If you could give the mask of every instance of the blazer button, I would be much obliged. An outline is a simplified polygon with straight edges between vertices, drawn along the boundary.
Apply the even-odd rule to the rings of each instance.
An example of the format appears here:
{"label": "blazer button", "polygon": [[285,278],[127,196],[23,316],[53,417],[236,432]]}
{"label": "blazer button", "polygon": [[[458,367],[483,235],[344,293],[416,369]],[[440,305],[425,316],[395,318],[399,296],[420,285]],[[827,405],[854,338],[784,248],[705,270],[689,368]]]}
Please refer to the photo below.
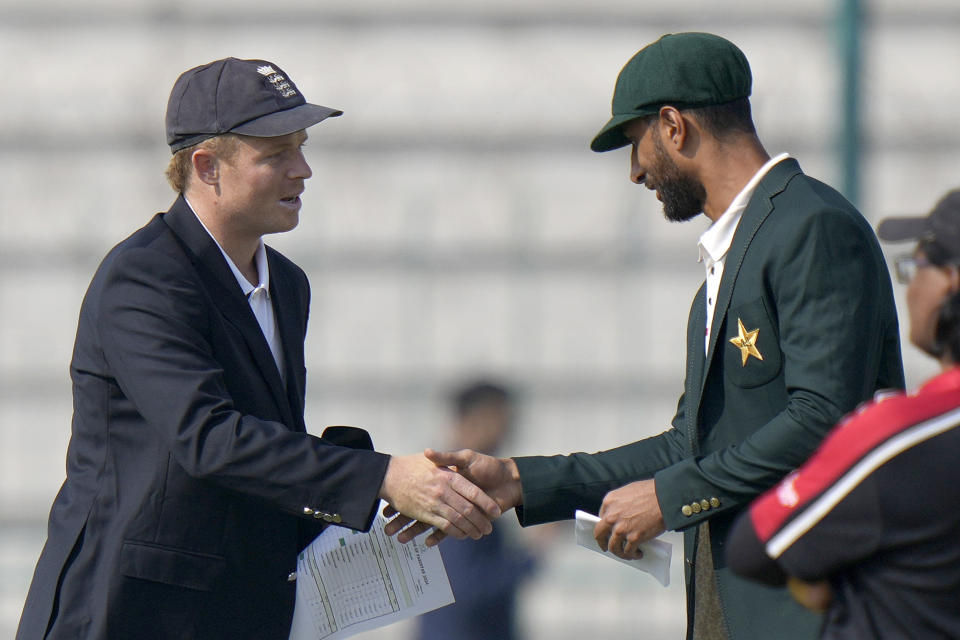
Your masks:
{"label": "blazer button", "polygon": [[716,497],[712,497],[710,500],[710,504],[712,508],[718,508],[721,504],[719,499]]}
{"label": "blazer button", "polygon": [[314,514],[314,510],[311,508],[307,506],[303,507],[303,514],[306,515],[310,515]]}
{"label": "blazer button", "polygon": [[709,501],[705,499],[702,499],[699,504],[700,504],[702,510],[705,511],[709,510],[711,507],[711,505]]}
{"label": "blazer button", "polygon": [[332,519],[333,522],[338,524],[342,522],[342,518],[340,514],[333,514]]}
{"label": "blazer button", "polygon": [[324,514],[321,512],[318,511],[313,513],[313,517],[316,519],[320,519],[323,518]]}
{"label": "blazer button", "polygon": [[701,507],[699,503],[697,502],[693,502],[690,506],[691,509],[694,514],[699,514],[701,511]]}
{"label": "blazer button", "polygon": [[681,511],[683,515],[688,517],[692,515],[693,513],[692,509],[690,505],[683,505],[681,509]]}
{"label": "blazer button", "polygon": [[296,582],[297,578],[297,572],[293,571],[295,572],[290,572],[287,577],[287,582]]}

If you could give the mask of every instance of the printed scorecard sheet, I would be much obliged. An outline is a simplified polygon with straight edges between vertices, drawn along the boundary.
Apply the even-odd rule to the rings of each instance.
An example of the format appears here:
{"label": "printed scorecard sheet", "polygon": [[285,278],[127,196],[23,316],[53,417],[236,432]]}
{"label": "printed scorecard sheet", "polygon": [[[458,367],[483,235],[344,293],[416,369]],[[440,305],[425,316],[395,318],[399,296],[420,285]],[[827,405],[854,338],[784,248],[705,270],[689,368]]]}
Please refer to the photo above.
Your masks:
{"label": "printed scorecard sheet", "polygon": [[364,533],[337,526],[327,527],[298,557],[296,603],[289,640],[337,640],[421,614],[454,602],[452,591],[437,547],[428,548],[423,545],[427,533],[404,545],[384,533],[384,526],[388,520],[378,511],[371,530]]}

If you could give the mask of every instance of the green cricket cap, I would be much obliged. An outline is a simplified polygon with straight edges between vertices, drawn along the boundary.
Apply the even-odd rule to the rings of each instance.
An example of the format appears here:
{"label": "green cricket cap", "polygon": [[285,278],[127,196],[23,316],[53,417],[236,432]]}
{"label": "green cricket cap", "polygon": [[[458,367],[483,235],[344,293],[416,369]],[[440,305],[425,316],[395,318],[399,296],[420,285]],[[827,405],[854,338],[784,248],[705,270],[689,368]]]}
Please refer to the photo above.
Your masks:
{"label": "green cricket cap", "polygon": [[748,61],[740,49],[724,38],[708,33],[680,33],[666,35],[637,52],[625,65],[618,76],[612,101],[612,116],[592,141],[591,149],[599,153],[626,146],[629,142],[621,129],[626,123],[641,117],[658,113],[661,107],[669,105],[681,110],[721,104],[748,97],[751,93],[752,79]]}

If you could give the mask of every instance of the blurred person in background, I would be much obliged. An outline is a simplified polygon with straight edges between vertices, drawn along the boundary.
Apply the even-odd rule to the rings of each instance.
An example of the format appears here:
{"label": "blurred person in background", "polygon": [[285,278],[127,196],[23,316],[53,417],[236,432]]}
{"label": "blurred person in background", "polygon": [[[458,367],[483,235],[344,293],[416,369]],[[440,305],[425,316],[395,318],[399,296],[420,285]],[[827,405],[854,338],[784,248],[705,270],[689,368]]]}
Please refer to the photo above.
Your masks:
{"label": "blurred person in background", "polygon": [[[697,247],[707,276],[693,299],[687,327],[685,384],[671,427],[660,435],[596,454],[502,458],[467,451],[427,454],[438,464],[457,468],[498,500],[504,509],[515,508],[523,525],[573,518],[576,508],[600,514],[594,533],[600,548],[626,558],[636,558],[638,545],[669,529],[684,531],[688,636],[698,640],[815,638],[821,619],[794,602],[785,589],[761,585],[734,574],[726,564],[723,546],[733,520],[752,500],[806,460],[839,418],[882,388],[903,388],[898,325],[889,274],[872,228],[854,206],[832,188],[804,174],[798,162],[784,153],[771,158],[756,133],[749,100],[753,83],[748,60],[733,43],[709,33],[670,33],[640,50],[619,73],[612,101],[612,116],[590,145],[597,152],[628,147],[631,181],[655,192],[669,221],[685,221],[704,214],[711,223]],[[401,540],[425,528],[414,524]],[[390,531],[407,524],[402,517]]]}
{"label": "blurred person in background", "polygon": [[882,222],[877,233],[886,241],[920,240],[912,254],[896,259],[897,278],[907,286],[910,342],[939,362],[942,371],[911,393],[883,393],[839,423],[808,462],[754,502],[733,526],[727,550],[730,564],[739,574],[770,584],[788,584],[799,601],[816,610],[827,610],[821,638],[833,640],[871,638],[956,638],[960,633],[960,512],[952,506],[960,476],[960,250],[960,190],[948,193],[926,217],[892,218]]}
{"label": "blurred person in background", "polygon": [[167,141],[174,155],[166,173],[178,196],[171,208],[115,247],[101,263],[83,300],[71,367],[74,409],[66,479],[50,511],[47,539],[33,577],[17,633],[18,640],[57,639],[286,640],[294,607],[297,554],[330,521],[359,531],[370,528],[381,497],[404,513],[417,513],[457,537],[487,534],[498,505],[461,477],[417,455],[394,457],[374,451],[368,433],[348,427],[329,428],[322,438],[307,434],[303,416],[305,384],[304,346],[310,290],[303,270],[263,243],[262,236],[297,227],[304,183],[312,174],[302,152],[307,128],[342,112],[308,103],[280,67],[266,61],[228,58],[187,70],[174,84],[166,114]]}
{"label": "blurred person in background", "polygon": [[[495,521],[492,533],[477,541],[455,540],[445,542],[440,549],[456,602],[419,617],[416,639],[421,640],[518,640],[522,637],[518,628],[516,601],[519,588],[535,569],[536,557],[511,536],[504,521]],[[449,401],[454,417],[449,445],[454,449],[468,448],[492,455],[499,451],[508,437],[515,421],[516,401],[515,394],[499,381],[480,379],[469,382],[454,391]]]}

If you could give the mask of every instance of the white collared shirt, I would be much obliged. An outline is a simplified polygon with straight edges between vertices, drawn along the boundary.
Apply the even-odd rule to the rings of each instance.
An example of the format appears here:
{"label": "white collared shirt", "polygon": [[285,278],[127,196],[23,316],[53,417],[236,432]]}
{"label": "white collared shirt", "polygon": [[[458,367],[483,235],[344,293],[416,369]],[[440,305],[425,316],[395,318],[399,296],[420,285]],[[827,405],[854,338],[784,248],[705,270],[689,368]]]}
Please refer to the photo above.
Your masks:
{"label": "white collared shirt", "polygon": [[257,269],[259,283],[255,286],[250,283],[196,213],[189,201],[186,201],[201,225],[218,247],[247,299],[271,351],[282,381],[286,383],[284,360],[281,341],[269,288],[269,267],[264,242],[260,240],[254,259]]}
{"label": "white collared shirt", "polygon": [[764,164],[733,200],[724,213],[699,237],[699,261],[704,263],[706,271],[706,307],[705,352],[709,350],[710,338],[717,296],[724,269],[725,259],[742,216],[757,185],[774,165],[789,157],[788,153],[781,153]]}

